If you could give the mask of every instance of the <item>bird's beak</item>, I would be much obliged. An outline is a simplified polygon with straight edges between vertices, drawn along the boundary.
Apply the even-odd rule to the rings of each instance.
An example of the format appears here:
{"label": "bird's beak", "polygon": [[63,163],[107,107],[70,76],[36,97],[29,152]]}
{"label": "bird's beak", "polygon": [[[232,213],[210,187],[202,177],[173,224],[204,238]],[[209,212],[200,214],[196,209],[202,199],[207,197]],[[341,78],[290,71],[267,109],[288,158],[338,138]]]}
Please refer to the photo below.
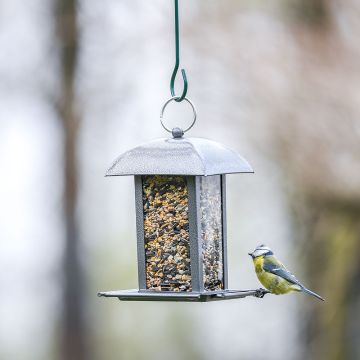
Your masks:
{"label": "bird's beak", "polygon": [[253,254],[252,253],[248,253],[248,255],[253,256]]}

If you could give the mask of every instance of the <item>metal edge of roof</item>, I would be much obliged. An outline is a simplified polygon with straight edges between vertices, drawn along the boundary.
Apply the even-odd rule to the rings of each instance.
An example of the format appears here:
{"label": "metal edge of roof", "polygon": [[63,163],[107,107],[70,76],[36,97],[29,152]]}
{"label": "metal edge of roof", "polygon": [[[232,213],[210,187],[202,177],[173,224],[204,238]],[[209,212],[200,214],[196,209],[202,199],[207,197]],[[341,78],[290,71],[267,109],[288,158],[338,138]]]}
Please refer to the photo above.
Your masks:
{"label": "metal edge of roof", "polygon": [[[116,159],[108,169],[105,176],[123,176],[146,175],[161,175],[206,176],[225,174],[246,173],[254,173],[253,169],[247,161],[235,151],[220,143],[203,138],[193,138],[188,138],[175,139],[171,138],[161,138],[150,141],[137,146],[125,152],[116,158]],[[122,160],[129,161],[126,157],[131,156],[131,153],[135,151],[143,151],[144,153],[150,150],[156,151],[156,147],[148,145],[153,145],[157,143],[164,145],[164,143],[171,143],[176,144],[178,140],[191,146],[193,150],[192,155],[195,155],[199,160],[202,170],[200,171],[193,171],[190,173],[186,171],[178,171],[175,169],[172,171],[154,171],[152,172],[148,171],[140,172],[127,170],[123,172],[119,171],[119,165]],[[209,146],[210,152],[216,152],[214,148],[219,147],[222,152],[227,152],[238,161],[238,168],[229,169],[226,171],[208,171],[207,160],[210,164],[213,159],[206,159],[204,146]],[[173,159],[165,159],[164,161],[173,161]],[[173,151],[176,151],[175,146]]]}

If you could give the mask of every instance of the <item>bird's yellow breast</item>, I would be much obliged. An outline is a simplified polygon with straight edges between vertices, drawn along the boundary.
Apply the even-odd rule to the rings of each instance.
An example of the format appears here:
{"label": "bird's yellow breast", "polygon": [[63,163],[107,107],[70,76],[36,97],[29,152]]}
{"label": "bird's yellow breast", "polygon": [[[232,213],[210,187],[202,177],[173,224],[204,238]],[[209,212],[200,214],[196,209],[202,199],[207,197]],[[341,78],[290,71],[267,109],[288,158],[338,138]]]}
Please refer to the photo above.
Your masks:
{"label": "bird's yellow breast", "polygon": [[264,256],[259,256],[261,257],[257,257],[254,259],[253,260],[255,268],[255,270],[257,274],[263,271],[263,268]]}
{"label": "bird's yellow breast", "polygon": [[254,264],[256,273],[259,280],[264,287],[274,294],[285,294],[289,292],[294,290],[298,291],[297,287],[292,284],[286,280],[276,275],[266,271],[263,268],[264,256],[260,256],[253,259]]}

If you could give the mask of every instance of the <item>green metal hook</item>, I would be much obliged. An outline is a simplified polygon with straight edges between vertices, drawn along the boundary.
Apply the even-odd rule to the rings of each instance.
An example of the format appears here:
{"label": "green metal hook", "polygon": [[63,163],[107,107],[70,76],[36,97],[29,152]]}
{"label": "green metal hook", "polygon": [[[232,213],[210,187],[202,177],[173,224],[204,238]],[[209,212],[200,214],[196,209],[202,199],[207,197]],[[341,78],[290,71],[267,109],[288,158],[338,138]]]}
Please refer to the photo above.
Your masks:
{"label": "green metal hook", "polygon": [[186,96],[188,88],[188,83],[186,73],[184,69],[181,69],[181,72],[184,84],[182,95],[177,97],[176,96],[175,93],[175,81],[179,67],[180,61],[180,56],[179,33],[179,17],[178,4],[178,0],[175,0],[175,36],[176,60],[174,69],[171,78],[170,85],[170,89],[172,97],[175,97],[177,102],[179,102],[183,101]]}

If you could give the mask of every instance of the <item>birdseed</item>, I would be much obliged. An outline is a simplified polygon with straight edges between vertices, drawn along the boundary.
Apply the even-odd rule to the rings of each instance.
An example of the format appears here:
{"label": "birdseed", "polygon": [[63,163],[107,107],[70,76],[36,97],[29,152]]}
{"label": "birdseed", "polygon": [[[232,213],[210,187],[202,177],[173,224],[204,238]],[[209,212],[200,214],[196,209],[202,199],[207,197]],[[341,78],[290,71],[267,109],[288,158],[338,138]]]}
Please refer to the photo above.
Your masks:
{"label": "birdseed", "polygon": [[143,190],[144,227],[145,245],[146,271],[146,286],[148,290],[163,291],[191,291],[190,245],[189,238],[188,197],[188,190],[185,176],[142,176]]}
{"label": "birdseed", "polygon": [[204,289],[207,291],[214,291],[224,289],[223,278],[223,251],[222,218],[222,206],[221,183],[221,177],[217,175],[215,176],[200,177],[200,204],[202,249],[203,259],[203,273]]}

